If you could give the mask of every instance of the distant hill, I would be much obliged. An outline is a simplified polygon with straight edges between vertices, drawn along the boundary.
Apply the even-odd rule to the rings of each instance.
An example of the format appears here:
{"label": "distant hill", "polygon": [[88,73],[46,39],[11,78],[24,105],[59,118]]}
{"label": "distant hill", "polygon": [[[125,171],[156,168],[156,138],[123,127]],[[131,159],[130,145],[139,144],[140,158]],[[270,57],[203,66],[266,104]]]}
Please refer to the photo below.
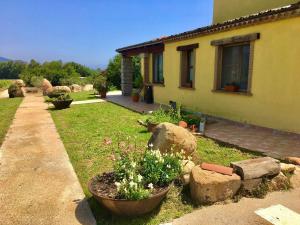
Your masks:
{"label": "distant hill", "polygon": [[0,62],[12,61],[10,59],[6,58],[0,56]]}

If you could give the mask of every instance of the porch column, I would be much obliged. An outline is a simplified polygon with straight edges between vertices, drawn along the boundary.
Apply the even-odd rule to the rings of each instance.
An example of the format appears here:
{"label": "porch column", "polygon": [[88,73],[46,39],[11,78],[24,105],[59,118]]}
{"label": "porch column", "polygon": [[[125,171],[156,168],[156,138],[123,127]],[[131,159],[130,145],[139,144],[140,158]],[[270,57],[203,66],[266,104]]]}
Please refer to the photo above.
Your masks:
{"label": "porch column", "polygon": [[121,83],[122,95],[125,96],[130,96],[132,91],[133,83],[133,66],[132,59],[133,58],[122,55],[121,66]]}
{"label": "porch column", "polygon": [[147,53],[144,53],[140,54],[141,59],[142,57],[143,63],[143,68],[140,69],[142,69],[142,73],[144,81],[145,84],[149,84],[150,83],[149,74],[149,54]]}

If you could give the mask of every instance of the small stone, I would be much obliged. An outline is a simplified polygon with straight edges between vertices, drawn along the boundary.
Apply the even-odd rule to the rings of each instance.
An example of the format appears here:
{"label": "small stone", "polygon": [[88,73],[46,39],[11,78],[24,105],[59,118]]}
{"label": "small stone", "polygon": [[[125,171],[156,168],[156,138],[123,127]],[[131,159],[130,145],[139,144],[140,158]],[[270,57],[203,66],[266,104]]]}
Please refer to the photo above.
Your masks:
{"label": "small stone", "polygon": [[300,165],[300,158],[296,157],[288,157],[284,159],[286,160],[284,161],[288,161],[286,162],[296,165]]}
{"label": "small stone", "polygon": [[258,178],[269,176],[271,176],[279,174],[280,170],[280,166],[279,161],[270,157],[262,157],[260,158],[250,159],[237,162],[233,162],[231,163],[231,167],[233,167],[234,172],[241,176],[243,180],[253,179]]}
{"label": "small stone", "polygon": [[296,167],[296,166],[292,164],[280,163],[281,172],[286,173],[293,173],[295,171]]}
{"label": "small stone", "polygon": [[87,84],[83,87],[83,91],[90,91],[94,90],[93,85],[91,84]]}
{"label": "small stone", "polygon": [[300,186],[300,167],[297,167],[294,172],[294,173],[290,178],[290,182],[292,187],[295,188],[299,188]]}
{"label": "small stone", "polygon": [[256,178],[258,179],[243,180],[242,182],[242,186],[245,191],[251,192],[259,187],[259,186],[262,182],[262,178]]}
{"label": "small stone", "polygon": [[183,167],[182,172],[181,179],[184,185],[188,185],[190,182],[190,174],[192,170],[195,166],[195,163],[189,160],[183,160],[182,163]]}
{"label": "small stone", "polygon": [[190,180],[190,186],[191,196],[193,200],[196,204],[213,203],[219,201],[223,201],[234,196],[241,187],[241,179],[238,175],[234,174],[232,176],[224,175],[211,171],[204,170],[199,167],[201,166],[195,166],[192,170]]}

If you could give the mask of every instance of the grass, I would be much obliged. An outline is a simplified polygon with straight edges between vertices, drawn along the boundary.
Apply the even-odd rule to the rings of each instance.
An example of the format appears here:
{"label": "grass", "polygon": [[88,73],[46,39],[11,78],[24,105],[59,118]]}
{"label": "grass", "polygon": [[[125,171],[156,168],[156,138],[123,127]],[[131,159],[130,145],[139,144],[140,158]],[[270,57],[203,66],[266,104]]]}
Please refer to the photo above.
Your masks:
{"label": "grass", "polygon": [[[98,224],[158,224],[181,216],[192,211],[194,208],[189,199],[188,191],[180,187],[173,187],[169,193],[168,196],[159,209],[155,210],[152,214],[133,219],[129,219],[112,216],[97,204],[88,191],[87,186],[88,180],[92,177],[103,172],[112,170],[112,162],[110,158],[113,150],[113,146],[103,144],[104,138],[111,138],[114,144],[120,139],[124,139],[128,136],[135,137],[136,143],[139,147],[144,147],[149,139],[151,134],[146,132],[145,128],[137,125],[137,119],[140,119],[141,115],[110,103],[103,103],[99,104],[90,104],[73,106],[69,109],[57,111],[53,110],[51,113],[75,170],[87,197]],[[211,140],[204,138],[198,138],[198,153],[201,159],[207,162],[212,162],[227,165],[232,161],[246,159],[254,156],[250,154],[242,152],[236,149],[220,145]]]}
{"label": "grass", "polygon": [[89,100],[99,98],[94,94],[95,92],[93,91],[81,91],[83,92],[70,93],[71,98],[75,99],[74,100],[74,101],[78,101]]}
{"label": "grass", "polygon": [[11,83],[12,85],[12,81],[10,80],[0,80],[0,91],[3,90],[7,89],[10,85]]}
{"label": "grass", "polygon": [[9,127],[14,117],[16,111],[18,107],[22,100],[22,98],[14,98],[10,99],[0,99],[0,141],[0,147],[2,143]]}

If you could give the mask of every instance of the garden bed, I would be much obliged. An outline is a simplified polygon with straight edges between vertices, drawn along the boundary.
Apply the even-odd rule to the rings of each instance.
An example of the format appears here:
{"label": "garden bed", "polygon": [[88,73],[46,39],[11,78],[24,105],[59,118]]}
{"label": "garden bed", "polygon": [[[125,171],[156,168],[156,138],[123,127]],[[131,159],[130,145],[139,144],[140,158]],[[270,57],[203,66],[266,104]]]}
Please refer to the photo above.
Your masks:
{"label": "garden bed", "polygon": [[[121,107],[107,102],[102,104],[77,105],[67,110],[59,111],[51,111],[52,116],[59,132],[84,191],[89,200],[90,205],[95,216],[99,224],[158,224],[181,216],[192,211],[194,207],[190,201],[188,191],[181,186],[172,186],[165,201],[163,201],[162,205],[152,213],[144,216],[133,219],[120,218],[112,215],[98,204],[88,191],[87,184],[90,178],[107,171],[112,171],[113,163],[111,159],[116,144],[120,139],[125,140],[130,137],[138,149],[144,148],[151,134],[147,132],[146,128],[139,125],[136,121],[140,119],[141,115]],[[198,138],[198,143],[197,154],[202,161],[209,162],[229,166],[230,162],[237,161],[254,157],[254,154],[242,152],[234,148],[219,144],[209,139],[203,138]],[[110,138],[112,142],[111,146],[104,143],[106,138]]]}

